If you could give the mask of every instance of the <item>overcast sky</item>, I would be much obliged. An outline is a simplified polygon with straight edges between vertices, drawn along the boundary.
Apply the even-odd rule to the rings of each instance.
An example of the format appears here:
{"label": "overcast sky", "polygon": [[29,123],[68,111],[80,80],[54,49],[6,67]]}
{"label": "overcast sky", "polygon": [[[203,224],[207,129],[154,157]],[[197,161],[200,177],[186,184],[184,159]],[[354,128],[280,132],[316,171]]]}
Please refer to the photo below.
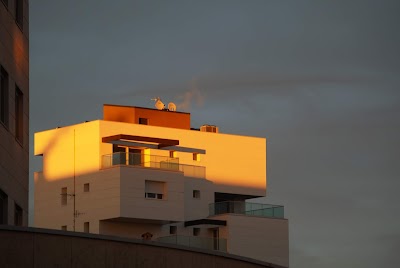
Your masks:
{"label": "overcast sky", "polygon": [[[152,107],[151,98],[160,96],[165,103],[172,101],[178,103],[180,109],[191,112],[193,128],[205,123],[219,125],[221,132],[264,137],[268,138],[268,186],[266,203],[283,204],[290,224],[290,264],[294,268],[347,267],[396,267],[400,262],[400,167],[400,1],[371,1],[290,1],[248,0],[176,1],[30,0],[30,125],[31,133],[60,126],[102,118],[102,103]],[[233,160],[240,164],[240,157],[249,157],[243,148]],[[38,161],[32,158],[31,171],[38,169]]]}

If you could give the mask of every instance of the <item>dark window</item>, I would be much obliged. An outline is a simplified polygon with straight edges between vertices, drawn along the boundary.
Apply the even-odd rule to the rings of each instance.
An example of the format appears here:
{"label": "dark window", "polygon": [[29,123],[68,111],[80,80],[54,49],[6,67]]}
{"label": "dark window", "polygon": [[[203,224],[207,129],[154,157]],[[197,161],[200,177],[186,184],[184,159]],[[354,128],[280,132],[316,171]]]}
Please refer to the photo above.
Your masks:
{"label": "dark window", "polygon": [[7,8],[8,6],[8,0],[1,0],[1,3],[2,1]]}
{"label": "dark window", "polygon": [[84,222],[84,231],[85,233],[89,233],[89,222]]}
{"label": "dark window", "polygon": [[193,236],[199,236],[200,232],[200,228],[193,228]]}
{"label": "dark window", "polygon": [[193,198],[199,199],[200,197],[200,191],[198,190],[193,190]]}
{"label": "dark window", "polygon": [[84,184],[84,192],[89,192],[90,191],[90,187],[89,183],[85,183],[87,184]]}
{"label": "dark window", "polygon": [[146,118],[139,118],[139,124],[148,125],[148,119]]}
{"label": "dark window", "polygon": [[66,231],[67,231],[67,225],[63,225],[62,227],[61,225],[61,230]]}
{"label": "dark window", "polygon": [[67,191],[67,187],[63,187],[61,190],[61,205],[67,205],[67,195],[68,197]]}
{"label": "dark window", "polygon": [[1,67],[0,74],[0,122],[2,122],[8,129],[8,120],[9,116],[8,111],[8,74],[5,70],[5,69]]}
{"label": "dark window", "polygon": [[20,27],[21,30],[23,27],[23,0],[15,0],[15,11],[16,21],[17,25]]}
{"label": "dark window", "polygon": [[170,226],[170,234],[174,235],[175,234],[177,233],[177,226]]}
{"label": "dark window", "polygon": [[23,211],[21,207],[16,204],[15,203],[14,218],[14,222],[15,226],[22,226],[23,222]]}
{"label": "dark window", "polygon": [[0,224],[8,224],[8,197],[1,189],[0,192]]}
{"label": "dark window", "polygon": [[23,142],[23,94],[20,89],[16,85],[15,92],[15,119],[16,133],[16,137],[18,141]]}
{"label": "dark window", "polygon": [[146,198],[151,199],[163,199],[163,194],[153,193],[147,193],[146,191],[145,196]]}

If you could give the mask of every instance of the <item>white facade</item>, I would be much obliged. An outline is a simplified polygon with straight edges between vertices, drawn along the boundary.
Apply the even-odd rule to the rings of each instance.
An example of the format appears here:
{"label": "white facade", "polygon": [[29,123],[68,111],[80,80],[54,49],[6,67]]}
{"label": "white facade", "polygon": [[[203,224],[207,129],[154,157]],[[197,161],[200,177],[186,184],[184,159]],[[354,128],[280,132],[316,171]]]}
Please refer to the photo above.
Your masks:
{"label": "white facade", "polygon": [[[172,127],[100,120],[46,131],[35,134],[35,155],[43,155],[43,171],[35,174],[35,226],[40,227],[121,236],[141,239],[146,232],[152,240],[222,251],[283,265],[288,267],[288,222],[283,216],[283,207],[245,203],[246,199],[262,196],[266,194],[266,140],[262,138],[240,136],[191,130],[184,126]],[[247,157],[237,160],[238,145],[249,153]],[[165,111],[156,111],[168,121],[168,116],[176,113]],[[151,116],[147,122],[157,122]]]}

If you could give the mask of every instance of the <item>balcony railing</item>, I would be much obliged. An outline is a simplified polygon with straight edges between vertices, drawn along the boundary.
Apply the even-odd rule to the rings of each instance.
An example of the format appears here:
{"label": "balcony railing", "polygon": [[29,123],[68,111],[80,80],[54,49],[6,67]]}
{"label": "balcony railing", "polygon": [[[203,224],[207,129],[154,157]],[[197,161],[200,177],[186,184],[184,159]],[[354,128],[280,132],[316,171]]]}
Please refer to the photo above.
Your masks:
{"label": "balcony railing", "polygon": [[157,238],[158,243],[159,242],[178,245],[186,246],[190,247],[197,248],[212,250],[216,250],[224,252],[228,251],[227,250],[227,240],[222,238],[203,237],[193,236],[189,236],[174,235],[170,236],[161,237]]}
{"label": "balcony railing", "polygon": [[166,156],[150,155],[143,154],[137,153],[132,153],[119,152],[111,154],[103,155],[101,161],[101,167],[106,168],[123,165],[126,166],[138,166],[143,167],[163,169],[183,172],[185,176],[192,177],[205,178],[205,167],[192,165],[179,164],[179,158],[171,158]]}
{"label": "balcony railing", "polygon": [[284,207],[282,206],[266,204],[252,203],[245,202],[241,201],[228,201],[224,202],[220,202],[209,204],[209,215],[211,216],[228,213],[232,213],[239,214],[256,216],[278,218],[284,218]]}

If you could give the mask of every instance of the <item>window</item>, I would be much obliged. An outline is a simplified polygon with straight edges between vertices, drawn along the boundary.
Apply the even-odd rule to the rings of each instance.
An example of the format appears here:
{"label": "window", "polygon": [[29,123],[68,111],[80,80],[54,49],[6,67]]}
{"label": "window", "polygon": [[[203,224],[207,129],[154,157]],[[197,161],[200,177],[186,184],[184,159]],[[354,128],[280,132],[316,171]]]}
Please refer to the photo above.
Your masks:
{"label": "window", "polygon": [[16,139],[22,143],[23,141],[23,94],[19,88],[20,87],[16,86],[15,91],[15,119],[16,135]]}
{"label": "window", "polygon": [[85,233],[89,233],[89,222],[84,222],[84,231]]}
{"label": "window", "polygon": [[200,197],[200,190],[193,190],[193,198],[199,199]]}
{"label": "window", "polygon": [[200,232],[200,228],[193,228],[193,236],[199,236]]}
{"label": "window", "polygon": [[169,233],[173,235],[177,234],[177,226],[170,226],[170,230]]}
{"label": "window", "polygon": [[0,224],[8,224],[8,197],[0,188]]}
{"label": "window", "polygon": [[62,227],[61,225],[61,230],[63,231],[67,231],[67,225],[63,225]]}
{"label": "window", "polygon": [[200,161],[200,155],[197,153],[193,153],[193,160],[196,161]]}
{"label": "window", "polygon": [[145,198],[152,199],[164,199],[165,186],[165,182],[153,181],[147,181],[146,179],[145,184]]}
{"label": "window", "polygon": [[3,123],[8,129],[8,120],[9,116],[8,107],[8,74],[4,68],[0,67],[0,122]]}
{"label": "window", "polygon": [[61,189],[61,205],[67,205],[67,195],[68,197],[67,191],[67,187],[65,187]]}
{"label": "window", "polygon": [[23,224],[23,211],[21,207],[16,204],[15,203],[14,216],[14,225],[17,226],[22,226]]}
{"label": "window", "polygon": [[8,7],[8,0],[0,0],[4,3],[5,7]]}
{"label": "window", "polygon": [[17,24],[20,28],[22,31],[23,25],[23,0],[15,0],[15,19]]}
{"label": "window", "polygon": [[84,184],[84,192],[89,192],[90,191],[90,187],[89,183],[85,183],[87,184]]}
{"label": "window", "polygon": [[139,118],[139,124],[148,125],[148,119],[146,118]]}

